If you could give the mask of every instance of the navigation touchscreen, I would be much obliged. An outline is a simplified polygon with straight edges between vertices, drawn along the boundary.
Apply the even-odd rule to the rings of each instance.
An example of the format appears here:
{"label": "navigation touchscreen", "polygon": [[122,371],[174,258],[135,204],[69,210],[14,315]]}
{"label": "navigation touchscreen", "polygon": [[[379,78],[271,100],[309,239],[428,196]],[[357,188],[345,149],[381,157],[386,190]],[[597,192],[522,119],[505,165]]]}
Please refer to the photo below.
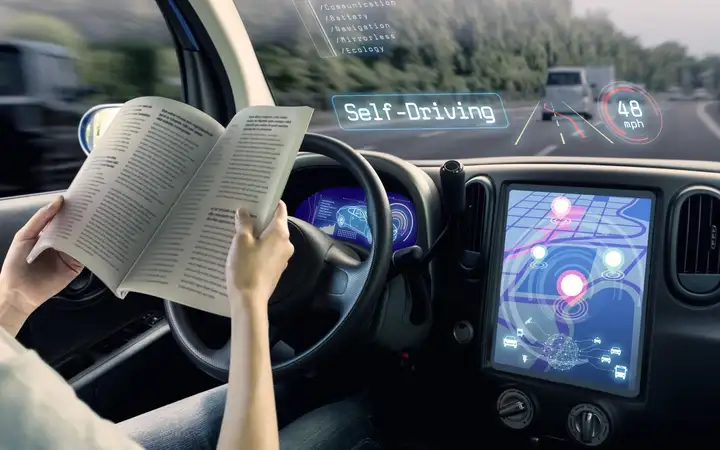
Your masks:
{"label": "navigation touchscreen", "polygon": [[638,394],[639,388],[642,332],[644,324],[645,298],[649,238],[652,222],[653,199],[651,194],[595,190],[563,190],[553,187],[553,191],[509,189],[498,316],[492,355],[492,366],[496,369],[632,397]]}

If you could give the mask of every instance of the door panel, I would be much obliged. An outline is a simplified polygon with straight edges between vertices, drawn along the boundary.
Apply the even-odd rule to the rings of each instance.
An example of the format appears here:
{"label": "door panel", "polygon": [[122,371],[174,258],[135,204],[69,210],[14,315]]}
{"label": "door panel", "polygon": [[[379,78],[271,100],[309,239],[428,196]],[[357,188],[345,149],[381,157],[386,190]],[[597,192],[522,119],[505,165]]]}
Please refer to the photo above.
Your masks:
{"label": "door panel", "polygon": [[46,193],[27,196],[23,196],[0,199],[0,254],[3,259],[15,234],[27,221],[31,216],[41,208],[51,202],[56,196],[62,193],[61,191]]}

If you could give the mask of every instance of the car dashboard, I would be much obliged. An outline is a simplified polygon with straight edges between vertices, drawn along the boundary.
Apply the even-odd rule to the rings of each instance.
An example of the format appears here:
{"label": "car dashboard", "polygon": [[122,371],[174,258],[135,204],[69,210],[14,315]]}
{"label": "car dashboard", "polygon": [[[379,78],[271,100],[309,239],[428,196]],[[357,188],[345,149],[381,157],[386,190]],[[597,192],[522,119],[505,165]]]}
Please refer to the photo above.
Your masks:
{"label": "car dashboard", "polygon": [[[684,429],[691,440],[712,434],[719,415],[720,389],[715,387],[720,361],[715,355],[720,347],[720,251],[718,232],[720,219],[720,164],[649,160],[585,158],[490,158],[463,162],[461,214],[448,214],[448,206],[459,200],[442,182],[441,160],[413,163],[379,152],[361,152],[377,172],[391,201],[394,253],[414,248],[433,253],[426,279],[427,291],[407,289],[394,279],[389,280],[370,331],[373,344],[402,356],[404,367],[412,367],[412,379],[403,382],[403,416],[425,430],[436,430],[444,448],[464,448],[465,443],[498,435],[515,445],[603,447],[672,439]],[[360,251],[372,245],[363,193],[347,171],[325,156],[303,153],[298,158],[283,197],[291,213]],[[433,313],[414,318],[413,296],[427,295]],[[50,317],[49,312],[32,320],[35,329]],[[88,366],[83,364],[65,374],[68,380]],[[30,326],[23,339],[32,345]]]}
{"label": "car dashboard", "polygon": [[[720,389],[714,387],[720,364],[713,356],[720,344],[718,316],[720,297],[720,249],[717,244],[720,215],[720,168],[675,162],[565,158],[498,158],[465,165],[465,212],[449,230],[453,234],[431,268],[434,317],[433,332],[423,349],[417,351],[416,369],[423,400],[417,409],[429,427],[441,427],[446,442],[456,440],[458,446],[478,437],[478,424],[484,424],[482,433],[497,433],[517,443],[604,447],[631,442],[663,441],[685,428],[698,438],[717,416]],[[387,155],[367,151],[366,156],[379,173],[391,198],[410,208],[417,228],[414,243],[426,251],[439,237],[445,222],[439,163],[419,167],[435,184],[429,187],[417,167]],[[326,214],[337,225],[343,209],[362,203],[361,197],[339,168],[315,155],[307,155],[308,168],[323,160],[329,172],[303,180],[294,173],[291,182],[304,184],[293,205],[309,219],[308,197],[317,205],[329,196]],[[348,240],[367,246],[359,230]]]}

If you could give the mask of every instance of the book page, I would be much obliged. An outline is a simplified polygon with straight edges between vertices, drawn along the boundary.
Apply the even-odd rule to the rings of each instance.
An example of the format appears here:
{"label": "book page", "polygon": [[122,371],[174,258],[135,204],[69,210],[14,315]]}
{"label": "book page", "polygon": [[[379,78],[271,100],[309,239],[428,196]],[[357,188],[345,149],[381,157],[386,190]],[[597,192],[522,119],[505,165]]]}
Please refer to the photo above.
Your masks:
{"label": "book page", "polygon": [[166,220],[120,288],[160,297],[216,314],[230,316],[225,279],[225,262],[234,232],[234,217],[236,208],[245,207],[256,217],[256,234],[261,232],[272,217],[285,186],[311,118],[313,109],[306,107],[252,107],[241,112],[229,124],[227,130],[170,213]]}
{"label": "book page", "polygon": [[99,140],[65,194],[65,206],[44,232],[31,253],[31,259],[48,247],[66,252],[81,262],[118,295],[118,287],[178,198],[225,129],[212,118],[190,106],[176,101],[157,97],[142,97],[127,102],[118,112],[105,133]]}

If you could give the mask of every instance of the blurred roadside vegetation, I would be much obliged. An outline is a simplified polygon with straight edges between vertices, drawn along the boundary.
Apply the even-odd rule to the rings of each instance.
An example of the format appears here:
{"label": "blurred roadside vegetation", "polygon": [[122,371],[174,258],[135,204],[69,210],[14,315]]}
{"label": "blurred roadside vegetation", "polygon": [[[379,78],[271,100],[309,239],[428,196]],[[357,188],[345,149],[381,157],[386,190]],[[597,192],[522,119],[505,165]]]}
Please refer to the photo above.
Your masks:
{"label": "blurred roadside vegetation", "polygon": [[[615,65],[618,79],[644,84],[649,91],[661,92],[677,86],[687,89],[704,87],[714,93],[720,92],[720,42],[717,55],[695,57],[681,44],[670,41],[654,47],[645,47],[634,37],[620,31],[603,11],[573,15],[572,0],[427,0],[397,1],[397,5],[387,9],[387,17],[376,20],[390,23],[398,37],[384,54],[372,59],[352,57],[320,58],[294,8],[271,6],[275,0],[236,0],[265,73],[279,104],[304,104],[326,109],[332,94],[351,92],[407,93],[418,92],[500,92],[506,100],[536,100],[541,94],[548,66]],[[180,99],[181,89],[174,48],[145,43],[140,36],[136,42],[88,42],[80,32],[67,22],[45,14],[19,13],[9,19],[4,37],[46,41],[66,46],[76,56],[83,81],[99,91],[93,102],[120,102],[141,95],[158,95]]]}
{"label": "blurred roadside vegetation", "polygon": [[[653,92],[666,91],[675,85],[688,89],[704,87],[716,93],[720,87],[720,41],[717,54],[701,58],[691,56],[684,46],[675,42],[667,42],[654,47],[644,47],[637,38],[621,32],[605,12],[600,11],[579,15],[573,14],[572,0],[425,0],[399,1],[387,10],[387,21],[396,32],[397,38],[390,46],[390,51],[373,60],[349,57],[320,59],[301,22],[288,16],[297,13],[290,8],[269,8],[264,5],[266,0],[236,0],[257,52],[277,97],[330,100],[331,95],[343,92],[501,92],[504,99],[537,99],[541,94],[548,66],[615,65],[618,79],[643,84]],[[282,36],[272,36],[278,33],[278,24],[282,24]],[[680,27],[692,27],[693,23],[680,23]],[[698,15],[712,12],[708,11],[697,10]],[[629,2],[627,8],[640,8]]]}
{"label": "blurred roadside vegetation", "polygon": [[83,83],[94,88],[97,93],[88,101],[95,103],[124,102],[132,98],[144,95],[157,95],[177,99],[181,99],[181,90],[178,64],[174,48],[147,44],[140,40],[136,42],[111,42],[95,43],[89,42],[71,25],[57,18],[45,14],[27,13],[18,13],[13,16],[3,34],[2,38],[48,42],[66,47],[77,63],[78,72]]}

